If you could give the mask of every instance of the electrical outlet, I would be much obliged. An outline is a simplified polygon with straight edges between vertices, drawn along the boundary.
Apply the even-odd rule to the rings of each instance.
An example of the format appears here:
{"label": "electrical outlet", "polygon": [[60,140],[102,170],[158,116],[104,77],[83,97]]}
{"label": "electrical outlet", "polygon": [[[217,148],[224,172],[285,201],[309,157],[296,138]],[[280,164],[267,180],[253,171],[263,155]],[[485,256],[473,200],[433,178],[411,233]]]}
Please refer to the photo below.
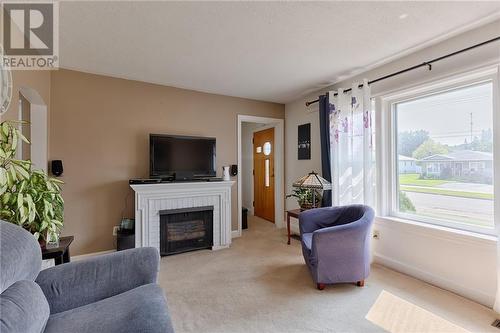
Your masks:
{"label": "electrical outlet", "polygon": [[114,226],[113,229],[112,235],[114,236],[118,236],[117,235],[119,229],[119,226]]}
{"label": "electrical outlet", "polygon": [[374,230],[373,233],[373,238],[379,240],[380,238],[380,232],[378,230]]}

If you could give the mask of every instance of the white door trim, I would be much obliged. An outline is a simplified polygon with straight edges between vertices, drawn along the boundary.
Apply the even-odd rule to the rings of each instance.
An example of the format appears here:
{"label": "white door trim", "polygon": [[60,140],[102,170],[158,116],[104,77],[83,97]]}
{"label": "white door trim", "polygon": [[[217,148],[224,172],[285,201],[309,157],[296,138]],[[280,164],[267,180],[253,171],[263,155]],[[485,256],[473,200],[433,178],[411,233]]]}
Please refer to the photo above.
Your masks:
{"label": "white door trim", "polygon": [[238,173],[237,177],[238,195],[237,205],[238,213],[238,227],[237,231],[232,233],[233,237],[237,237],[241,236],[242,230],[242,217],[241,213],[242,209],[242,176],[241,172],[242,168],[242,123],[247,122],[265,124],[269,124],[270,126],[275,128],[275,209],[275,228],[283,228],[285,224],[284,221],[284,142],[284,119],[262,117],[245,115],[238,115],[238,123],[237,127],[238,133]]}
{"label": "white door trim", "polygon": [[[28,87],[21,87],[19,90],[19,100],[18,119],[23,121],[23,114],[21,96],[29,105],[29,120],[30,126],[24,129],[29,130],[30,150],[30,159],[35,169],[44,171],[46,174],[48,171],[48,110],[47,106],[37,91]],[[17,155],[19,159],[22,159],[22,149],[23,145],[21,144]],[[21,125],[19,127],[21,130]]]}

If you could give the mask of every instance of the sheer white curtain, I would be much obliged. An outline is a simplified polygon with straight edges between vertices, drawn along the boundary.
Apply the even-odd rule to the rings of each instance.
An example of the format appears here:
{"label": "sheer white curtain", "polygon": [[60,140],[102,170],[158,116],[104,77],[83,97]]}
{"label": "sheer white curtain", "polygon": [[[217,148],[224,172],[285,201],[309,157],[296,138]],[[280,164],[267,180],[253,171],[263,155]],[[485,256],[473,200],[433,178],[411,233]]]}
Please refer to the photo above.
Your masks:
{"label": "sheer white curtain", "polygon": [[[500,171],[500,165],[496,162],[498,157],[494,155],[494,204],[494,220],[497,239],[497,261],[496,265],[497,275],[497,287],[493,309],[498,314],[500,314],[500,222],[499,218],[500,204],[500,196],[498,195],[500,192],[500,184],[498,175]],[[497,144],[500,141],[498,132],[500,132],[499,120],[500,104],[500,66],[496,68],[496,77],[493,81],[493,121],[494,125],[493,129],[494,133],[494,140],[495,154],[498,152]],[[500,60],[500,49],[498,54]]]}
{"label": "sheer white curtain", "polygon": [[332,206],[360,203],[374,205],[374,192],[373,179],[374,175],[373,164],[373,154],[374,150],[370,88],[367,80],[363,80],[363,88],[359,88],[360,83],[354,83],[349,93],[344,93],[344,89],[329,92],[330,122],[330,136],[332,188]]}

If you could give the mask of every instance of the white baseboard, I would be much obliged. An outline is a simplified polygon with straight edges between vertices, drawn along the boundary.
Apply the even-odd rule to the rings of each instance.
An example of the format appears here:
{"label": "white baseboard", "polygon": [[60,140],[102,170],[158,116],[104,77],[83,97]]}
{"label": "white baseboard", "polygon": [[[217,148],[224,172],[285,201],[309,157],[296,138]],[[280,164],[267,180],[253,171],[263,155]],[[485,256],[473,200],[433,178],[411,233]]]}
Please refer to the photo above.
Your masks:
{"label": "white baseboard", "polygon": [[109,253],[116,252],[116,250],[105,250],[107,251],[102,251],[91,253],[80,255],[75,256],[71,256],[71,260],[74,261],[76,261],[88,258],[105,254]]}
{"label": "white baseboard", "polygon": [[492,296],[474,289],[468,288],[462,285],[456,283],[452,280],[440,277],[428,272],[393,259],[373,252],[373,261],[378,264],[380,264],[394,270],[411,276],[441,288],[455,293],[484,305],[490,308],[494,305],[494,297]]}
{"label": "white baseboard", "polygon": [[231,234],[231,237],[234,238],[241,237],[241,231],[237,230],[233,230]]}

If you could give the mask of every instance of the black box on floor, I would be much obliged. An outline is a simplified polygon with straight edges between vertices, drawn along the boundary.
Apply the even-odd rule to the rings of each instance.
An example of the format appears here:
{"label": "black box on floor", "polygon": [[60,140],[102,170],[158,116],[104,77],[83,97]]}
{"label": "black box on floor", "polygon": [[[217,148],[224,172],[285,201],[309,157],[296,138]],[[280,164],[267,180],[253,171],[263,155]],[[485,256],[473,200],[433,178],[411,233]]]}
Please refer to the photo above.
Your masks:
{"label": "black box on floor", "polygon": [[247,221],[248,209],[244,207],[242,209],[242,229],[247,229],[248,227],[248,219]]}
{"label": "black box on floor", "polygon": [[117,251],[125,250],[127,249],[134,248],[135,246],[135,235],[133,230],[120,229],[117,233]]}

